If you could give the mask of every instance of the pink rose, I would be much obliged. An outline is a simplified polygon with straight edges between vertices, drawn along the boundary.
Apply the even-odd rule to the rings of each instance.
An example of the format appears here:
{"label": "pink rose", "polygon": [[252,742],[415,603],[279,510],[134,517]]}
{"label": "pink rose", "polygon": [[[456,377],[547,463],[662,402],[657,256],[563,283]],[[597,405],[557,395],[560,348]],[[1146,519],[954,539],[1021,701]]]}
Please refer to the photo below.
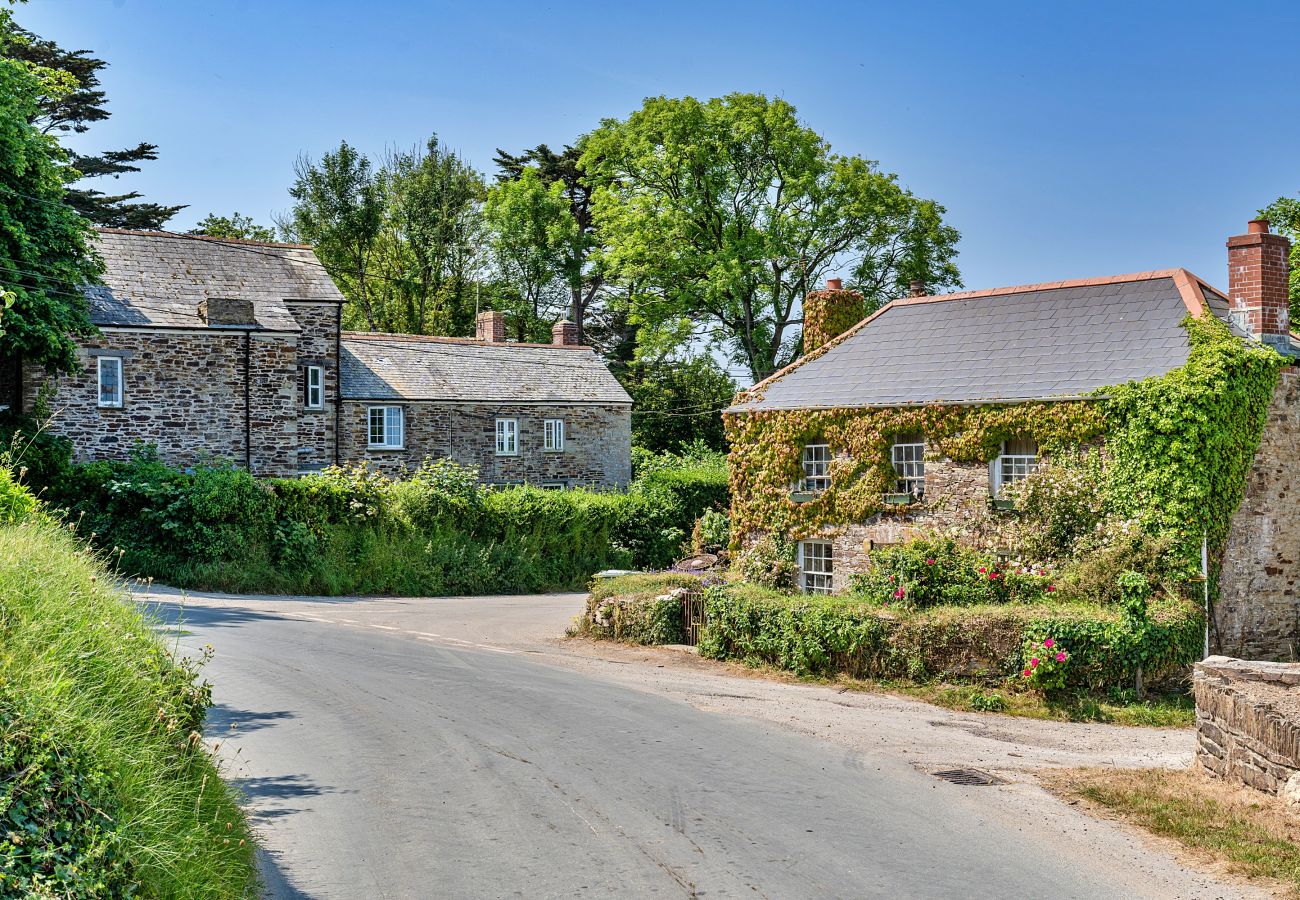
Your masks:
{"label": "pink rose", "polygon": [[1030,667],[1035,668],[1040,662],[1039,658],[1035,657],[1030,659]]}
{"label": "pink rose", "polygon": [[981,566],[978,570],[978,572],[982,574],[986,572],[986,568]]}
{"label": "pink rose", "polygon": [[1066,658],[1066,654],[1063,652],[1058,652],[1055,658],[1057,662],[1063,662]]}
{"label": "pink rose", "polygon": [[1032,673],[1030,668],[1025,668],[1022,673],[1023,677],[1030,677]]}
{"label": "pink rose", "polygon": [[934,565],[935,561],[932,559],[927,559],[926,562],[927,565]]}
{"label": "pink rose", "polygon": [[1046,591],[1049,592],[1054,592],[1055,588],[1054,585],[1050,584],[1046,586]]}
{"label": "pink rose", "polygon": [[897,599],[902,599],[905,595],[905,590],[901,587],[895,591],[894,596]]}
{"label": "pink rose", "polygon": [[1055,643],[1053,639],[1049,638],[1043,642],[1043,647],[1049,649],[1053,647]]}

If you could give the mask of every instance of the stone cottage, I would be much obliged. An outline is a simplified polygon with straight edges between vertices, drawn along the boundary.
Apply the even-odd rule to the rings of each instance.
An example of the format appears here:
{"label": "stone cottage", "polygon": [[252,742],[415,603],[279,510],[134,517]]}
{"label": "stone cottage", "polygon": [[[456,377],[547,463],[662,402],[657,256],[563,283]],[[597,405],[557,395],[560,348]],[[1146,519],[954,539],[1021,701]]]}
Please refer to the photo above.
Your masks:
{"label": "stone cottage", "polygon": [[289,476],[331,465],[364,462],[391,475],[416,468],[425,460],[446,457],[477,467],[484,482],[620,488],[630,480],[630,399],[592,348],[578,345],[574,325],[557,323],[552,345],[507,342],[502,313],[482,313],[475,340],[342,332],[343,297],[308,246],[99,228],[96,247],[106,266],[102,284],[86,291],[97,336],[82,342],[79,373],[52,378],[37,366],[15,361],[0,384],[17,410],[29,411],[42,399],[53,414],[51,429],[71,439],[78,460],[123,459],[137,444],[152,444],[167,463],[186,467],[209,461],[232,462],[262,476]]}
{"label": "stone cottage", "polygon": [[[1288,322],[1287,241],[1256,220],[1245,234],[1229,239],[1229,289],[1224,293],[1182,268],[927,297],[922,286],[836,334],[823,323],[853,323],[863,298],[833,281],[805,301],[805,356],[741,394],[725,414],[733,444],[733,513],[753,526],[741,540],[754,540],[762,529],[794,521],[802,589],[813,592],[840,591],[851,574],[862,569],[873,547],[899,542],[932,527],[976,531],[997,517],[1002,487],[1025,478],[1039,466],[1040,449],[1027,434],[1013,435],[975,461],[955,461],[934,449],[923,432],[883,434],[893,492],[857,506],[872,513],[855,518],[853,498],[829,492],[830,504],[812,505],[859,453],[872,452],[804,435],[785,452],[800,465],[786,496],[759,498],[760,480],[744,468],[756,459],[771,459],[769,423],[790,420],[789,411],[823,411],[828,415],[898,417],[898,410],[980,409],[1015,418],[1017,408],[1047,417],[1073,403],[1075,409],[1094,408],[1095,391],[1108,386],[1160,376],[1186,364],[1190,353],[1186,318],[1218,317],[1243,341],[1258,341],[1290,357],[1300,355]],[[1240,656],[1291,656],[1300,640],[1300,517],[1295,504],[1300,488],[1300,378],[1292,364],[1280,375],[1243,503],[1233,519],[1221,571],[1215,633],[1224,652]],[[802,516],[801,503],[817,513]]]}

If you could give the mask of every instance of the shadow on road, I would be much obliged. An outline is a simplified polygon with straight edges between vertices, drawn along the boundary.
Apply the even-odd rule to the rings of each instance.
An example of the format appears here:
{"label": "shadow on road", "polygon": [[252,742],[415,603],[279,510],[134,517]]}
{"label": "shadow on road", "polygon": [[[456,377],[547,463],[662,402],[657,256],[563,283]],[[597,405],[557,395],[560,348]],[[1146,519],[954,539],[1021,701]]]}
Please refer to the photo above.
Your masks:
{"label": "shadow on road", "polygon": [[259,849],[256,854],[258,871],[263,881],[263,900],[312,900],[312,896],[294,887],[276,859],[276,855],[264,849]]}
{"label": "shadow on road", "polygon": [[286,710],[258,712],[235,708],[225,704],[217,703],[212,706],[207,713],[205,730],[214,738],[227,738],[231,732],[246,733],[269,727],[277,723],[296,718],[296,714]]}

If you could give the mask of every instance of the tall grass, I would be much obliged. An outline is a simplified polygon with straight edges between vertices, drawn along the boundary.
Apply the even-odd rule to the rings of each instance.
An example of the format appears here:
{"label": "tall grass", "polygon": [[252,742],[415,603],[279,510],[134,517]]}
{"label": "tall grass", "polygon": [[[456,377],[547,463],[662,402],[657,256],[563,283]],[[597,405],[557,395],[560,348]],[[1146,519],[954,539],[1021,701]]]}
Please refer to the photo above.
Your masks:
{"label": "tall grass", "polygon": [[[178,667],[98,557],[70,533],[38,515],[0,529],[0,747],[49,746],[45,759],[60,770],[45,778],[32,761],[8,759],[13,771],[0,767],[0,896],[109,896],[232,898],[254,896],[252,837],[230,789],[224,785],[198,734],[208,697],[205,689],[192,683],[189,669]],[[47,873],[53,886],[32,887],[43,878],[38,856],[56,849],[14,840],[14,810],[41,809],[42,796],[66,798],[70,806],[95,806],[94,811],[45,809],[47,820],[84,823],[84,828],[101,832],[95,840],[112,848],[113,872],[93,872],[105,859],[82,859],[77,864],[93,871]],[[66,834],[55,827],[43,833],[48,843],[88,841],[87,834]],[[57,882],[75,877],[81,887],[73,891]],[[84,792],[92,789],[96,804],[88,804]]]}

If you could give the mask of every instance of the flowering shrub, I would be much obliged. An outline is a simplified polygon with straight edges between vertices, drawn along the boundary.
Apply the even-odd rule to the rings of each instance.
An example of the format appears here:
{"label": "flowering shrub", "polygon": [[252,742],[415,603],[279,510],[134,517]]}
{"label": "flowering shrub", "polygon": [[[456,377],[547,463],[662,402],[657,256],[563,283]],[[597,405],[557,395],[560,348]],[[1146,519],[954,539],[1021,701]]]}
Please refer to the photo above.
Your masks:
{"label": "flowering shrub", "polygon": [[1026,479],[1005,488],[1002,496],[1014,500],[1019,517],[1018,545],[1022,553],[1034,558],[1060,560],[1071,557],[1081,539],[1094,533],[1103,522],[1106,510],[1104,493],[1105,477],[1102,453],[1094,448],[1079,454],[1063,453],[1044,461],[1036,472]]}
{"label": "flowering shrub", "polygon": [[745,580],[763,587],[778,590],[791,590],[795,588],[798,576],[798,567],[795,545],[777,534],[769,533],[738,557],[738,571]]}
{"label": "flowering shrub", "polygon": [[1056,590],[1053,573],[1043,566],[1029,566],[1019,562],[999,562],[995,555],[974,550],[959,544],[951,535],[919,539],[874,551],[871,555],[867,572],[850,577],[850,589],[853,594],[888,605],[903,605],[913,609],[944,605],[964,606],[991,603],[1038,602],[1050,597]]}
{"label": "flowering shrub", "polygon": [[1067,665],[1071,658],[1069,653],[1059,641],[1049,637],[1040,642],[1028,642],[1024,650],[1024,667],[1021,673],[1022,679],[1032,687],[1046,693],[1056,692],[1064,688],[1067,680]]}

